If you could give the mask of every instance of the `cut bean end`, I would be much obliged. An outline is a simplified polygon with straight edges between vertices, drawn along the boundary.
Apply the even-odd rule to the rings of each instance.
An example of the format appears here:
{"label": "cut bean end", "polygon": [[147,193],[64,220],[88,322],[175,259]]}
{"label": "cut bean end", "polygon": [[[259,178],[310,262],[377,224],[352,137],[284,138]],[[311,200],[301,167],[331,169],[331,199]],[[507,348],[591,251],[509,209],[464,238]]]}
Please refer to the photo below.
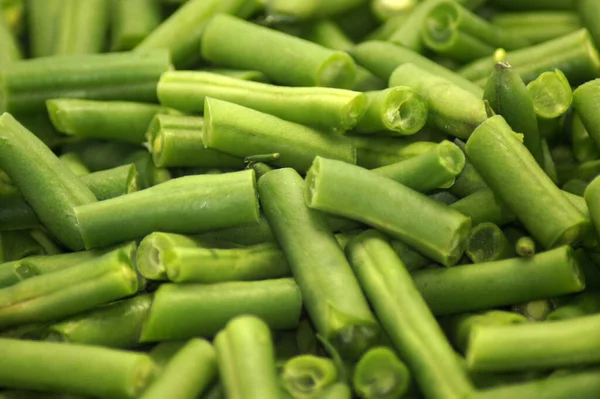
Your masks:
{"label": "cut bean end", "polygon": [[415,92],[409,88],[405,87],[395,87],[386,99],[386,110],[382,122],[389,130],[396,131],[406,135],[414,134],[420,130],[425,124],[427,120],[428,110],[425,101]]}
{"label": "cut bean end", "polygon": [[334,54],[325,62],[323,64],[319,71],[317,78],[317,86],[351,89],[354,85],[356,72],[356,67],[351,57],[345,53],[338,52]]}

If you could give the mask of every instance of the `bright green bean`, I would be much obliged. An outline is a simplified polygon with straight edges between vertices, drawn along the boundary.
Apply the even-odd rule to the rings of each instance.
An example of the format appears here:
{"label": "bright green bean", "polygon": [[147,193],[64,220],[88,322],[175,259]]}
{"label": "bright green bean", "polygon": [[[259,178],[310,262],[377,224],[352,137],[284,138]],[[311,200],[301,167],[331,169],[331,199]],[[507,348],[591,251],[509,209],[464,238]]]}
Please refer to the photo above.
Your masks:
{"label": "bright green bean", "polygon": [[148,316],[141,330],[141,342],[183,339],[197,336],[204,337],[213,337],[232,318],[246,313],[262,318],[272,329],[288,329],[297,326],[300,314],[302,302],[300,291],[294,280],[289,278],[247,282],[230,282],[206,285],[194,284],[163,284],[157,290]]}
{"label": "bright green bean", "polygon": [[600,151],[597,146],[596,142],[592,139],[584,125],[582,120],[577,112],[573,112],[572,117],[572,124],[571,128],[572,136],[572,144],[573,152],[577,160],[581,162],[596,160],[600,158]]}
{"label": "bright green bean", "polygon": [[451,314],[509,305],[578,292],[585,287],[584,279],[579,264],[573,255],[573,251],[568,245],[549,251],[540,253],[528,258],[515,258],[479,264],[465,265],[449,268],[424,269],[411,273],[416,285],[433,313],[437,315]]}
{"label": "bright green bean", "polygon": [[563,121],[562,117],[567,111],[571,105],[573,98],[571,87],[569,82],[563,73],[557,69],[557,70],[545,72],[532,81],[527,86],[527,90],[531,98],[538,120],[540,131],[544,137],[551,137],[561,132]]}
{"label": "bright green bean", "polygon": [[210,98],[205,101],[204,143],[206,147],[210,148],[243,158],[250,155],[272,153],[280,153],[280,158],[271,163],[276,166],[292,167],[300,171],[307,171],[315,156],[320,155],[355,163],[356,159],[356,152],[349,140],[344,137],[327,134],[305,126],[285,121],[274,116],[235,104]]}
{"label": "bright green bean", "polygon": [[154,231],[161,231],[179,233],[198,233],[209,230],[230,227],[240,224],[256,222],[259,216],[254,174],[253,170],[217,175],[200,175],[177,178],[145,190],[75,208],[74,212],[83,241],[87,249],[111,244],[142,237]]}
{"label": "bright green bean", "polygon": [[16,61],[22,58],[21,51],[15,37],[6,23],[1,17],[0,19],[0,66],[6,65],[14,61]]}
{"label": "bright green bean", "polygon": [[275,366],[275,357],[271,334],[267,325],[260,319],[250,316],[240,316],[228,322],[226,327],[215,337],[215,344],[222,386],[227,398],[236,399],[253,399],[258,398],[275,399],[280,397],[280,389],[278,384]]}
{"label": "bright green bean", "polygon": [[331,359],[319,357],[312,355],[301,355],[292,358],[286,361],[280,374],[280,378],[285,389],[293,398],[306,398],[317,397],[330,386],[335,383],[338,378],[338,373],[335,364]]}
{"label": "bright green bean", "polygon": [[472,93],[461,88],[445,78],[432,74],[410,63],[402,65],[395,70],[390,78],[390,87],[399,86],[407,86],[418,92],[425,100],[429,109],[429,118],[428,123],[432,124],[444,132],[463,139],[468,138],[475,128],[487,118],[483,101]]}
{"label": "bright green bean", "polygon": [[582,28],[582,22],[578,15],[572,11],[554,11],[543,10],[539,11],[519,12],[505,12],[494,15],[491,19],[492,24],[498,26],[511,33],[522,37],[528,40],[533,44],[537,44],[563,36]]}
{"label": "bright green bean", "polygon": [[176,71],[163,74],[158,85],[158,97],[162,104],[188,113],[204,111],[205,99],[209,97],[234,103],[276,116],[282,119],[323,129],[345,131],[353,128],[365,113],[367,102],[365,95],[353,91],[321,87],[285,87],[243,80],[206,72]]}
{"label": "bright green bean", "polygon": [[0,339],[0,347],[4,357],[0,371],[0,385],[4,387],[64,392],[109,399],[136,399],[151,381],[155,372],[155,365],[147,355],[104,348],[44,342],[23,341],[10,339]]}
{"label": "bright green bean", "polygon": [[217,376],[217,369],[216,354],[211,344],[205,340],[196,338],[189,341],[179,349],[163,368],[160,374],[139,398],[142,399],[161,399],[165,398],[176,399],[196,399],[208,386]]}
{"label": "bright green bean", "polygon": [[131,298],[123,300],[102,306],[89,312],[76,315],[51,325],[45,331],[44,340],[53,341],[126,349],[135,347],[139,345],[140,328],[147,314],[152,302],[152,296],[148,293]]}
{"label": "bright green bean", "polygon": [[432,9],[439,4],[443,0],[425,0],[412,10],[412,11],[394,33],[391,34],[387,40],[393,43],[398,44],[411,50],[420,53],[424,53],[425,47],[422,38],[422,32],[427,16]]}
{"label": "bright green bean", "polygon": [[268,79],[263,73],[259,71],[247,70],[231,69],[225,68],[203,68],[199,71],[205,72],[227,76],[232,78],[245,80],[266,83],[268,83]]}
{"label": "bright green bean", "polygon": [[510,258],[515,255],[515,248],[509,241],[502,231],[497,225],[487,222],[479,224],[472,229],[468,239],[466,250],[466,255],[475,263],[479,263],[488,262]]}
{"label": "bright green bean", "polygon": [[421,155],[437,148],[437,143],[426,141],[412,141],[413,135],[408,138],[397,138],[373,136],[366,137],[362,136],[348,136],[352,146],[356,148],[356,163],[361,166],[367,168],[376,168],[400,162],[416,156]]}
{"label": "bright green bean", "polygon": [[[344,52],[335,51],[296,37],[252,24],[224,14],[219,14],[208,23],[202,38],[201,50],[203,58],[220,65],[233,68],[258,70],[264,73],[274,82],[294,86],[318,86],[350,88],[354,85],[356,74],[356,67],[351,57]],[[237,40],[230,40],[234,35]],[[263,45],[268,42],[268,46]]]}
{"label": "bright green bean", "polygon": [[494,116],[483,123],[473,132],[466,146],[467,154],[474,166],[494,192],[509,208],[525,226],[534,238],[546,248],[551,248],[579,241],[587,234],[590,227],[587,219],[565,196],[548,177],[501,116]]}
{"label": "bright green bean", "polygon": [[128,52],[109,54],[77,55],[49,57],[15,62],[0,71],[0,94],[3,98],[0,109],[12,113],[26,113],[38,111],[43,112],[46,108],[45,101],[54,98],[77,98],[101,100],[115,100],[149,102],[157,102],[156,88],[160,75],[171,68],[168,51],[164,50],[134,53]]}
{"label": "bright green bean", "polygon": [[600,15],[600,8],[597,2],[588,0],[578,0],[575,7],[582,21],[584,26],[588,29],[594,41],[597,45],[600,44],[600,26],[598,23],[597,19]]}
{"label": "bright green bean", "polygon": [[463,397],[473,391],[472,385],[440,328],[412,281],[410,275],[383,236],[377,232],[372,230],[359,235],[346,249],[350,262],[378,317],[391,340],[402,358],[408,365],[425,396],[432,399],[454,397],[458,398]]}
{"label": "bright green bean", "polygon": [[358,122],[354,129],[354,132],[364,134],[380,133],[384,132],[391,135],[410,135],[418,132],[425,124],[427,120],[427,105],[421,96],[410,88],[401,86],[399,86],[377,91],[372,91],[365,93],[367,101],[365,113],[358,120]]}
{"label": "bright green bean", "polygon": [[58,24],[58,30],[54,45],[54,50],[53,54],[60,55],[79,55],[99,53],[104,50],[109,22],[109,4],[108,0],[88,0],[84,2],[77,0],[62,0],[61,9]]}
{"label": "bright green bean", "polygon": [[[11,178],[25,199],[33,209],[45,227],[59,240],[73,250],[82,249],[83,243],[72,209],[76,206],[97,201],[94,194],[38,139],[9,114],[5,113],[0,118],[0,166]],[[44,165],[43,169],[38,166]]]}
{"label": "bright green bean", "polygon": [[128,1],[112,0],[112,8],[111,51],[125,51],[133,49],[135,47],[154,31],[154,30],[160,23],[162,18],[160,6],[155,0],[126,0]]}
{"label": "bright green bean", "polygon": [[354,389],[361,398],[372,399],[392,399],[401,397],[407,393],[411,380],[410,372],[406,366],[397,356],[392,350],[386,347],[377,347],[371,349],[363,355],[355,367],[352,381]]}
{"label": "bright green bean", "polygon": [[529,320],[535,322],[540,322],[545,320],[548,315],[552,310],[553,306],[551,301],[544,299],[526,302],[526,303],[514,305],[513,304],[512,311],[523,315]]}
{"label": "bright green bean", "polygon": [[286,168],[269,172],[259,180],[259,192],[261,205],[275,236],[285,255],[293,275],[299,285],[302,292],[304,304],[319,334],[338,348],[343,356],[356,359],[376,340],[379,332],[377,324],[343,253],[330,230],[320,214],[308,208],[304,200],[305,184],[300,175],[291,169]]}
{"label": "bright green bean", "polygon": [[77,153],[71,152],[66,152],[58,157],[61,162],[74,174],[79,177],[81,177],[90,174],[89,170],[83,163],[83,162]]}
{"label": "bright green bean", "polygon": [[430,199],[407,187],[362,168],[338,161],[317,157],[307,175],[306,202],[311,208],[358,220],[376,227],[402,241],[426,256],[447,266],[452,266],[459,260],[466,246],[466,240],[471,224],[470,219],[443,204]]}

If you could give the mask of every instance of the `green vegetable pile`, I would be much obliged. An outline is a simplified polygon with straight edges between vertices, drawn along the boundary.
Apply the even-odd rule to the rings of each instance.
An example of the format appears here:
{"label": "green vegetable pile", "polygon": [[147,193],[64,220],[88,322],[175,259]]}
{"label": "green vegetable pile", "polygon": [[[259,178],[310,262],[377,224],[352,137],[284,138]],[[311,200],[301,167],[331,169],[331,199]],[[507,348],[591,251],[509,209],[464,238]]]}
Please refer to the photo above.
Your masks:
{"label": "green vegetable pile", "polygon": [[600,395],[600,59],[600,0],[0,0],[0,399],[54,398],[147,399],[599,399]]}

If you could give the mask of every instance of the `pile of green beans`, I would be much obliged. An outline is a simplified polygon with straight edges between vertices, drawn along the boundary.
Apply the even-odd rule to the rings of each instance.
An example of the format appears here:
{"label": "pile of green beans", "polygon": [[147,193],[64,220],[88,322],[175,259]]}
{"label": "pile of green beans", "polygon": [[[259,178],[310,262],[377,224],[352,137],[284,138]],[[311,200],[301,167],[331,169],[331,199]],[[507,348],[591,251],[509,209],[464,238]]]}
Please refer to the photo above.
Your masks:
{"label": "pile of green beans", "polygon": [[0,398],[114,399],[600,399],[600,0],[0,0]]}

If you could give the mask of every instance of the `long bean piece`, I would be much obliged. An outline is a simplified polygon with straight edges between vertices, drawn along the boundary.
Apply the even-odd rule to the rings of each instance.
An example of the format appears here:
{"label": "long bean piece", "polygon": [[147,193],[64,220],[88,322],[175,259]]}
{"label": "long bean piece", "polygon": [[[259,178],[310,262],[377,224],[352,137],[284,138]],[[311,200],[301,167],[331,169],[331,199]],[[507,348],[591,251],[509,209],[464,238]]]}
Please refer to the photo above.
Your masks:
{"label": "long bean piece", "polygon": [[176,71],[163,74],[158,85],[158,97],[162,104],[188,113],[204,111],[206,97],[214,98],[234,103],[279,117],[286,120],[323,129],[344,131],[352,129],[365,113],[367,102],[364,94],[353,91],[320,87],[285,87],[243,80],[206,72]]}
{"label": "long bean piece", "polygon": [[320,155],[342,160],[352,163],[356,163],[356,151],[349,140],[344,137],[324,133],[305,126],[285,121],[274,116],[235,104],[210,98],[205,101],[204,142],[206,147],[210,148],[243,158],[257,154],[279,153],[280,157],[271,163],[276,166],[291,167],[300,171],[307,171],[316,155]]}
{"label": "long bean piece", "polygon": [[579,241],[587,235],[590,225],[584,214],[575,207],[555,185],[539,166],[526,148],[519,140],[501,116],[494,116],[483,123],[475,130],[469,139],[466,148],[469,159],[498,197],[511,209],[532,235],[538,241],[546,248],[550,248]]}
{"label": "long bean piece", "polygon": [[135,47],[154,31],[161,21],[161,11],[158,3],[153,0],[130,0],[126,1],[112,1],[112,8],[111,51],[125,51],[133,49]]}
{"label": "long bean piece", "polygon": [[356,152],[356,163],[361,166],[367,168],[376,168],[403,161],[418,155],[421,155],[432,150],[437,147],[437,143],[429,141],[412,141],[413,135],[408,139],[373,136],[369,137],[359,136],[347,136]]}
{"label": "long bean piece", "polygon": [[267,9],[269,13],[276,15],[298,19],[312,19],[340,13],[350,10],[366,3],[366,0],[337,0],[326,2],[315,0],[271,0],[267,2]]}
{"label": "long bean piece", "polygon": [[445,78],[433,74],[410,63],[402,65],[395,70],[390,78],[390,87],[399,86],[408,86],[421,94],[427,103],[429,110],[429,118],[428,122],[434,125],[442,131],[462,139],[468,138],[475,128],[487,118],[483,101],[472,93],[461,88]]}
{"label": "long bean piece", "polygon": [[209,230],[230,227],[240,224],[256,222],[259,216],[254,171],[243,171],[229,174],[188,176],[171,180],[148,189],[107,200],[76,207],[74,212],[83,241],[87,249],[116,243],[142,237],[154,231],[161,231],[179,233],[198,233]]}
{"label": "long bean piece", "polygon": [[39,57],[54,55],[55,43],[59,30],[59,25],[63,2],[62,0],[27,0],[27,24],[30,43],[30,51],[32,57]]}
{"label": "long bean piece", "polygon": [[280,397],[280,390],[277,380],[275,365],[275,356],[271,334],[267,325],[260,319],[250,316],[240,316],[230,321],[227,325],[215,338],[215,343],[222,385],[228,398],[235,399],[252,399],[256,398],[273,399]]}
{"label": "long bean piece", "polygon": [[54,98],[76,98],[102,100],[117,100],[147,102],[157,102],[156,87],[161,74],[171,68],[169,54],[165,49],[136,53],[128,52],[109,54],[78,55],[47,57],[17,62],[10,64],[0,72],[0,92],[3,98],[2,111],[17,113],[41,112],[45,110],[45,101]]}
{"label": "long bean piece", "polygon": [[59,20],[59,25],[53,54],[60,55],[78,55],[100,53],[104,49],[107,30],[109,23],[109,0],[88,0],[84,2],[77,0],[63,0]]}
{"label": "long bean piece", "polygon": [[564,246],[550,251],[540,253],[528,258],[515,258],[479,264],[458,266],[451,268],[425,269],[417,271],[412,274],[415,284],[420,291],[432,312],[437,315],[444,315],[491,308],[553,297],[581,291],[585,288],[584,276],[570,246]]}
{"label": "long bean piece", "polygon": [[195,338],[189,341],[179,349],[163,368],[158,376],[140,397],[142,399],[161,399],[165,398],[178,399],[196,399],[208,386],[213,381],[217,375],[217,369],[216,354],[214,349],[210,343],[202,339]]}
{"label": "long bean piece", "polygon": [[547,320],[563,320],[581,317],[583,316],[600,313],[600,293],[596,291],[585,292],[575,297],[570,301],[554,310],[548,315]]}
{"label": "long bean piece", "polygon": [[[220,65],[240,69],[247,69],[258,70],[264,73],[274,82],[294,86],[320,86],[346,88],[352,88],[355,82],[356,68],[351,57],[344,52],[335,51],[287,34],[258,26],[224,14],[219,14],[208,23],[202,38],[201,51],[204,58]],[[232,35],[236,37],[235,41],[229,40]],[[261,45],[268,42],[269,46]]]}
{"label": "long bean piece", "polygon": [[518,35],[528,40],[533,44],[537,44],[563,36],[582,28],[582,22],[579,16],[573,11],[553,11],[544,10],[540,11],[518,12],[507,12],[499,13],[491,18],[492,24],[496,25],[513,34]]}
{"label": "long bean piece", "polygon": [[141,342],[183,339],[194,337],[213,337],[231,318],[245,314],[254,315],[261,318],[273,329],[287,329],[296,327],[298,323],[302,304],[300,291],[293,279],[273,279],[253,282],[231,282],[207,285],[193,284],[163,284],[157,290],[147,318],[141,330]]}
{"label": "long bean piece", "polygon": [[75,99],[51,99],[46,102],[48,113],[53,124],[59,132],[81,138],[112,140],[128,142],[135,144],[143,144],[148,126],[156,114],[173,114],[178,112],[158,105],[131,102],[115,101],[99,101]]}
{"label": "long bean piece", "polygon": [[0,344],[3,360],[0,370],[0,385],[4,387],[73,393],[108,399],[136,399],[151,381],[155,372],[155,365],[148,355],[110,349],[78,345],[66,345],[57,343],[25,341],[0,338]]}
{"label": "long bean piece", "polygon": [[378,228],[406,243],[428,257],[447,266],[452,266],[459,260],[466,246],[467,235],[471,225],[470,219],[443,204],[430,199],[407,187],[362,168],[338,161],[317,157],[307,175],[306,182],[306,202],[311,208],[358,220]]}
{"label": "long bean piece", "polygon": [[[95,202],[96,198],[89,188],[82,183],[40,140],[25,128],[9,114],[4,113],[0,118],[0,166],[11,178],[25,199],[31,206],[46,228],[59,240],[73,250],[83,249],[83,242],[72,210],[76,206]],[[38,168],[40,164],[44,165],[43,169]]]}
{"label": "long bean piece", "polygon": [[312,355],[300,355],[287,360],[283,366],[280,377],[285,390],[294,398],[317,397],[330,386],[335,383],[338,378],[338,372],[334,363],[331,359],[319,357]]}
{"label": "long bean piece", "polygon": [[209,21],[216,15],[220,13],[228,13],[237,15],[241,17],[248,17],[257,7],[259,3],[255,0],[192,0],[187,2],[155,29],[140,43],[133,50],[138,51],[145,51],[155,49],[168,49],[173,59],[173,63],[178,67],[189,67],[199,60],[198,48]]}
{"label": "long bean piece", "polygon": [[286,168],[269,172],[260,179],[258,187],[262,207],[276,238],[286,257],[293,275],[301,289],[305,306],[319,334],[335,345],[344,356],[356,359],[370,346],[376,341],[379,332],[377,324],[343,253],[331,232],[320,214],[308,208],[304,199],[305,187],[309,187],[295,170]]}
{"label": "long bean piece", "polygon": [[576,2],[576,10],[582,20],[583,24],[589,31],[596,45],[600,45],[600,27],[596,19],[600,16],[600,8],[597,2],[588,0],[580,0]]}
{"label": "long bean piece", "polygon": [[410,275],[385,239],[380,233],[372,230],[361,234],[345,249],[357,276],[386,332],[401,356],[405,360],[426,397],[433,399],[453,397],[464,397],[473,391],[471,383],[439,326],[413,283]]}
{"label": "long bean piece", "polygon": [[371,349],[363,355],[357,364],[354,370],[352,381],[354,389],[362,398],[371,399],[381,398],[382,399],[391,399],[401,397],[407,393],[411,382],[411,376],[410,372],[406,366],[391,349],[384,347],[377,347]]}
{"label": "long bean piece", "polygon": [[597,113],[595,110],[598,103],[600,103],[600,97],[598,94],[598,88],[600,88],[600,79],[596,79],[580,85],[573,93],[573,104],[577,112],[577,115],[580,117],[584,127],[597,146],[600,146],[600,120]]}

